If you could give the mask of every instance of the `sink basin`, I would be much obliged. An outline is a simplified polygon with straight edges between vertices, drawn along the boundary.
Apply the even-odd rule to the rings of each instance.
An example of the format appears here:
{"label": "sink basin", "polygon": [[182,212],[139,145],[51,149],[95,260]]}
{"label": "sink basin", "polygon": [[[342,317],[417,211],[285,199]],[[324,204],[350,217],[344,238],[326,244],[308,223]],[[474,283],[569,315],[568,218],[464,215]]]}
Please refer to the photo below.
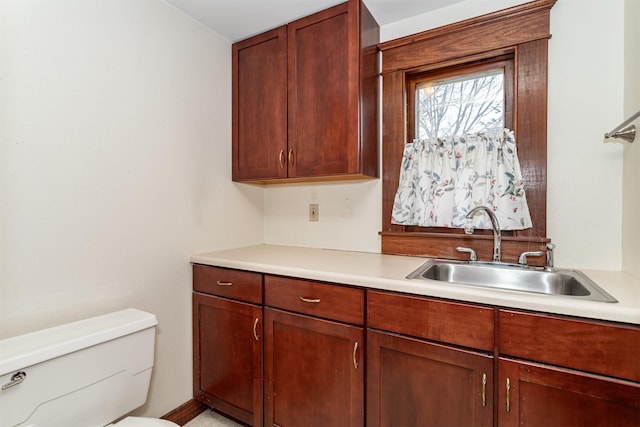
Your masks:
{"label": "sink basin", "polygon": [[548,271],[511,264],[501,264],[447,260],[439,260],[435,259],[427,262],[406,277],[410,279],[432,280],[450,283],[499,289],[570,297],[594,301],[609,302],[617,302],[617,300],[607,293],[580,271],[573,270],[559,269]]}

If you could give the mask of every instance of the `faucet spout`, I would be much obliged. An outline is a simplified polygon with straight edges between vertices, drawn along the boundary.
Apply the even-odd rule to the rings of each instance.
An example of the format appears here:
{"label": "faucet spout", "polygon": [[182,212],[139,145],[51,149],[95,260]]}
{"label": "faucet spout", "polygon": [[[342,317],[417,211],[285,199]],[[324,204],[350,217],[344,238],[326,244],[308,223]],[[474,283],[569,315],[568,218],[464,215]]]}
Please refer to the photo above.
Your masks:
{"label": "faucet spout", "polygon": [[[489,217],[492,225],[493,233],[494,244],[493,251],[493,262],[501,262],[501,232],[498,220],[497,218],[491,209],[485,206],[478,206],[470,211],[466,216],[467,220],[469,220],[478,212],[482,211],[486,213]],[[468,234],[473,234],[473,227],[465,227],[465,232]]]}

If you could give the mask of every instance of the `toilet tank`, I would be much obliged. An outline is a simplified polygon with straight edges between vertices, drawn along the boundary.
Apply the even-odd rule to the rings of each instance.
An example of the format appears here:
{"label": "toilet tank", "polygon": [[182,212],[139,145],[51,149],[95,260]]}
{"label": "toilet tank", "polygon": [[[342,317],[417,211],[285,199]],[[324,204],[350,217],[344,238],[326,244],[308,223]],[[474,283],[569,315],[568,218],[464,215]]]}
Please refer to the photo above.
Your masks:
{"label": "toilet tank", "polygon": [[[0,341],[0,427],[18,426],[43,427],[102,427],[142,405],[146,401],[154,358],[155,328],[158,322],[155,315],[135,309],[128,309],[1,340]],[[25,374],[22,381],[11,379],[21,372]]]}

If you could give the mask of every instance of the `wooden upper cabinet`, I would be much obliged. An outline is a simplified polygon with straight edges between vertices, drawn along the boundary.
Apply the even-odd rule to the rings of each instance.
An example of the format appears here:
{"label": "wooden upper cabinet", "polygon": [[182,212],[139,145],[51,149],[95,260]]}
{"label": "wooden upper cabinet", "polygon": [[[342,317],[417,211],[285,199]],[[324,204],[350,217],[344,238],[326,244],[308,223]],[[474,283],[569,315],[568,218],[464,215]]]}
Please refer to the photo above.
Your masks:
{"label": "wooden upper cabinet", "polygon": [[240,181],[259,179],[270,179],[286,177],[286,168],[280,166],[284,164],[287,151],[287,60],[286,56],[287,36],[287,28],[284,26],[234,44],[232,48],[232,71],[233,75],[232,92],[232,170],[233,180]]}
{"label": "wooden upper cabinet", "polygon": [[288,25],[234,44],[233,51],[233,180],[259,183],[280,182],[284,179],[299,181],[366,178],[378,176],[378,90],[377,45],[379,38],[378,24],[360,0],[352,0],[292,22]]}

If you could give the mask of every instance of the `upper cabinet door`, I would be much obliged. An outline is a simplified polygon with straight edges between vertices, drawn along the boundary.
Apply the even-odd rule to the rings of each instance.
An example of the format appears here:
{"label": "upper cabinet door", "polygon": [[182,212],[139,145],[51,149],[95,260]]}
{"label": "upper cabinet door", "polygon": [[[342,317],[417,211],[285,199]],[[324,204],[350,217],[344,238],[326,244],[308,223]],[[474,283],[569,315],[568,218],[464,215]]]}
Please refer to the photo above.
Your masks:
{"label": "upper cabinet door", "polygon": [[233,47],[233,180],[259,183],[280,182],[285,178],[291,181],[308,181],[378,177],[378,86],[377,45],[379,38],[378,24],[360,0],[349,1],[290,23],[287,27],[282,27],[237,43]]}
{"label": "upper cabinet door", "polygon": [[356,172],[358,161],[358,75],[359,51],[356,10],[350,11],[348,6],[357,4],[352,2],[339,5],[289,24],[288,67],[289,77],[289,146],[294,156],[289,172],[290,177],[345,174]]}
{"label": "upper cabinet door", "polygon": [[287,27],[283,26],[235,44],[232,49],[232,88],[233,92],[232,101],[233,121],[232,125],[233,179],[237,181],[282,178],[287,176],[287,37]]}

